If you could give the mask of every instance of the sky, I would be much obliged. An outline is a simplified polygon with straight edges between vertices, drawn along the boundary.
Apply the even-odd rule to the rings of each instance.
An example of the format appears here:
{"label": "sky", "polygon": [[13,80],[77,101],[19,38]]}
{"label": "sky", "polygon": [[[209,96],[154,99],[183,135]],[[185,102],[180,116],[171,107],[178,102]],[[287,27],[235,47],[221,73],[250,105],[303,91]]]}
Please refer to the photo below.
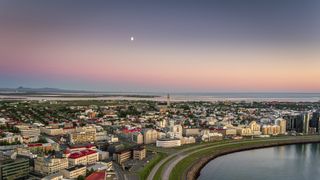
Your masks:
{"label": "sky", "polygon": [[187,0],[124,1],[120,0],[100,1],[51,1],[33,0],[27,1],[5,0],[0,2],[0,87],[46,87],[83,90],[131,92],[320,92],[320,1],[314,0],[219,0],[203,0],[199,1]]}

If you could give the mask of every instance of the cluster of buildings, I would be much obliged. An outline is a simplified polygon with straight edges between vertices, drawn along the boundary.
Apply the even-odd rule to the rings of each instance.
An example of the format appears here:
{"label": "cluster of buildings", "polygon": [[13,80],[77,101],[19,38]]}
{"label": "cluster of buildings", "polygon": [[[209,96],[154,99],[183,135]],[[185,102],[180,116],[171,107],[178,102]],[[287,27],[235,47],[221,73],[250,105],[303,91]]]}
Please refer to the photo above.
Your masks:
{"label": "cluster of buildings", "polygon": [[[53,180],[66,179],[76,179],[80,177],[84,177],[89,176],[88,171],[94,171],[93,174],[103,172],[105,179],[113,179],[117,176],[114,171],[112,157],[110,160],[109,152],[97,148],[98,145],[107,144],[107,134],[102,127],[94,124],[81,126],[61,123],[59,124],[41,125],[41,126],[20,123],[16,124],[6,124],[5,127],[11,127],[6,129],[15,129],[16,133],[10,132],[3,132],[0,140],[9,143],[0,147],[0,151],[4,153],[1,157],[0,173],[1,179],[22,179],[33,178]],[[11,154],[15,154],[13,157]]]}
{"label": "cluster of buildings", "polygon": [[141,160],[145,159],[147,154],[145,147],[140,146],[138,147],[130,149],[122,150],[121,150],[113,154],[113,158],[117,163],[122,164],[126,161],[130,159]]}
{"label": "cluster of buildings", "polygon": [[[108,170],[108,171],[112,170],[112,162],[108,160],[109,158],[109,153],[101,150],[97,149],[95,145],[90,144],[86,145],[68,146],[63,152],[52,154],[45,156],[41,156],[34,159],[34,172],[46,177],[49,176],[49,177],[56,176],[60,177],[61,175],[65,179],[75,179],[80,176],[85,177],[88,170],[90,170],[92,166],[100,165],[100,170]],[[114,174],[112,171],[108,173]]]}
{"label": "cluster of buildings", "polygon": [[[224,139],[261,138],[282,135],[295,135],[320,134],[320,112],[312,104],[298,105],[306,108],[302,110],[287,109],[293,104],[260,103],[256,104],[241,102],[220,102],[216,103],[202,102],[181,102],[171,103],[168,95],[168,102],[147,102],[143,101],[113,102],[107,105],[82,105],[77,106],[64,104],[67,108],[62,112],[45,107],[45,108],[20,110],[22,112],[30,110],[29,114],[24,116],[19,113],[19,117],[24,119],[20,121],[10,116],[10,108],[0,112],[0,127],[0,179],[10,179],[29,178],[31,173],[33,178],[46,179],[75,179],[82,177],[93,179],[100,177],[107,179],[116,178],[118,173],[114,165],[119,165],[125,170],[135,166],[140,167],[145,165],[154,154],[147,151],[148,147],[157,148],[173,148],[189,144],[194,144],[200,142],[206,142],[219,141]],[[61,117],[74,118],[69,120],[64,119],[52,120],[48,119],[44,121],[34,118],[30,114],[34,113],[38,116],[42,113],[47,117],[49,112],[57,114]],[[24,107],[15,102],[12,107]],[[64,115],[64,111],[69,112]]]}

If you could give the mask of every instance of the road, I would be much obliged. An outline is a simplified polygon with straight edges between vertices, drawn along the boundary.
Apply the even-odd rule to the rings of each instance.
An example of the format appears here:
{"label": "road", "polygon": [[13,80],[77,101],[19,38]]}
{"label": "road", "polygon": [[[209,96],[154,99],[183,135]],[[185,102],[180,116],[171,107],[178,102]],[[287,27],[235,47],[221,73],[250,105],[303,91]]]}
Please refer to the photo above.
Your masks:
{"label": "road", "polygon": [[118,179],[119,180],[127,180],[126,176],[125,178],[125,173],[124,172],[120,166],[119,164],[115,163],[113,163],[113,167]]}
{"label": "road", "polygon": [[[168,160],[172,158],[177,156],[181,156],[184,152],[195,149],[200,148],[204,146],[206,146],[209,144],[204,144],[202,145],[194,146],[183,149],[175,153],[168,156],[162,160],[153,168],[148,177],[147,180],[153,180],[156,173],[162,165],[163,164]],[[169,164],[169,163],[165,163],[168,164]],[[172,161],[171,159],[170,163],[171,161]]]}
{"label": "road", "polygon": [[[169,156],[162,160],[153,168],[148,177],[147,180],[153,180],[155,175],[161,166],[165,163],[161,176],[163,180],[169,180],[169,177],[173,169],[181,160],[190,155],[197,152],[215,147],[219,147],[227,145],[232,145],[239,144],[244,142],[253,141],[251,140],[241,140],[243,141],[238,141],[232,142],[225,144],[219,144],[213,145],[215,144],[210,145],[206,144],[190,147],[179,151],[173,154],[169,155]],[[289,140],[295,138],[288,137],[284,137],[286,138],[266,139],[254,140],[255,142],[272,141]],[[198,149],[194,151],[192,151],[194,149]],[[204,147],[204,146],[208,146],[209,147]],[[187,151],[191,151],[192,152],[187,152]],[[165,162],[168,161],[167,163]]]}
{"label": "road", "polygon": [[183,159],[188,156],[194,153],[204,150],[216,147],[220,147],[228,145],[233,145],[242,143],[245,141],[236,141],[238,142],[234,142],[225,144],[214,145],[207,147],[199,149],[198,148],[200,147],[197,147],[198,150],[193,151],[191,152],[185,153],[183,152],[178,154],[177,157],[174,158],[169,161],[171,162],[166,163],[164,167],[164,171],[163,171],[161,176],[162,178],[162,180],[169,180],[169,175],[170,177],[171,172],[176,165]]}

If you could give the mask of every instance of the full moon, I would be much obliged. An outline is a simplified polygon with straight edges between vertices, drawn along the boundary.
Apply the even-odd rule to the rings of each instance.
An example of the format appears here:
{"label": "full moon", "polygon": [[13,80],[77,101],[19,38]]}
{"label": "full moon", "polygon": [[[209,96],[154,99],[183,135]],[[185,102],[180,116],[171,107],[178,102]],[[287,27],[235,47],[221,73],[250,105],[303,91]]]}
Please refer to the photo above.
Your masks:
{"label": "full moon", "polygon": [[131,39],[129,40],[134,41],[134,37],[133,36],[129,38]]}

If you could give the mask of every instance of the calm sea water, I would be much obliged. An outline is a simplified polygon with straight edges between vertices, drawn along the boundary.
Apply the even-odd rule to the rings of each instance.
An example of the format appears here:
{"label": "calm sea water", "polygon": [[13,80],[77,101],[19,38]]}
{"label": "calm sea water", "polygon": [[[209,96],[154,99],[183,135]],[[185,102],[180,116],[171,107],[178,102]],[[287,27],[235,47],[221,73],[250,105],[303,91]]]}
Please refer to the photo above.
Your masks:
{"label": "calm sea water", "polygon": [[320,180],[320,144],[306,144],[304,145],[291,145],[246,151],[226,155],[213,160],[206,165],[200,172],[199,180]]}
{"label": "calm sea water", "polygon": [[[170,93],[170,97],[171,101],[227,101],[225,100],[234,101],[250,101],[248,102],[257,101],[270,101],[293,102],[316,102],[320,101],[320,93]],[[48,97],[38,96],[16,96],[0,95],[0,100],[3,99],[12,98],[32,100],[44,100],[42,99],[51,100],[93,100],[91,99],[98,100],[140,100],[163,101],[167,101],[167,94],[165,93],[122,93],[116,92],[114,93],[87,93],[83,95],[94,95],[97,97],[60,97],[54,94]],[[112,97],[114,96],[106,97],[102,97],[98,95],[105,95],[103,94],[110,95],[114,94],[121,95],[154,95],[159,97],[152,98],[130,97],[124,97],[120,96]]]}
{"label": "calm sea water", "polygon": [[293,102],[315,102],[320,101],[320,93],[180,93],[174,94],[174,92],[171,96],[173,100],[179,101],[180,100],[185,100],[206,101],[222,101],[226,100],[235,101],[272,101]]}

